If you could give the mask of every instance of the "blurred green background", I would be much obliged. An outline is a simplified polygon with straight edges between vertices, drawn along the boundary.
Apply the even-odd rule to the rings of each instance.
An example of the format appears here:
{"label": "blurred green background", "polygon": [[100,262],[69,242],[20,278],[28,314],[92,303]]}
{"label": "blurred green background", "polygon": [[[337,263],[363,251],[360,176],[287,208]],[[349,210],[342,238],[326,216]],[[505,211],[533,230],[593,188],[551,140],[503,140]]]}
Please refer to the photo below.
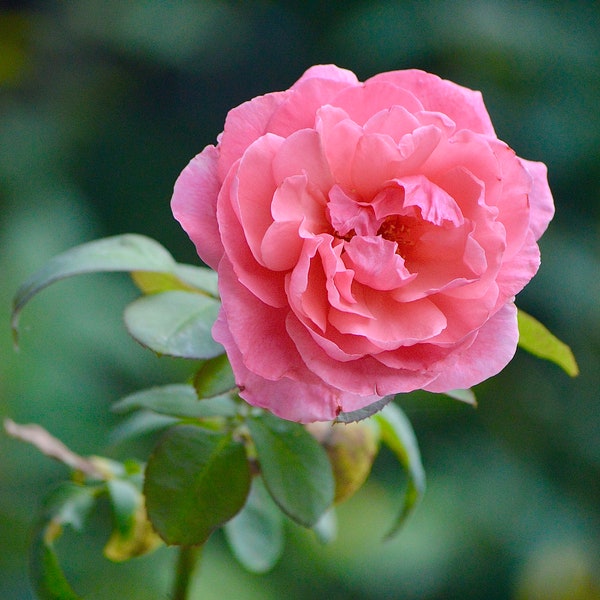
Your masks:
{"label": "blurred green background", "polygon": [[[13,351],[9,328],[10,300],[19,283],[53,254],[97,237],[126,232],[148,234],[167,246],[179,261],[196,262],[193,247],[170,214],[169,201],[174,180],[190,158],[215,139],[230,108],[256,95],[289,87],[311,64],[334,62],[366,78],[380,71],[417,67],[482,91],[498,134],[522,156],[547,163],[558,213],[542,241],[542,270],[517,301],[574,348],[582,374],[572,381],[556,367],[519,352],[503,374],[477,388],[477,410],[442,397],[414,394],[401,400],[416,429],[430,483],[425,499],[398,539],[381,541],[400,504],[404,476],[386,452],[378,458],[369,484],[339,510],[339,540],[323,547],[308,533],[292,526],[283,561],[267,576],[248,575],[229,555],[220,534],[211,538],[196,586],[196,598],[349,600],[420,599],[599,600],[600,594],[600,4],[596,2],[500,1],[270,1],[53,0],[41,2],[3,2],[0,11],[0,288],[0,413],[19,422],[39,422],[79,453],[124,457],[143,453],[144,447],[110,445],[109,430],[118,422],[109,405],[123,395],[149,385],[184,378],[191,368],[149,355],[128,338],[121,325],[121,310],[136,292],[125,275],[90,276],[58,284],[31,303],[23,315],[20,352]],[[68,472],[31,448],[0,434],[0,598],[32,599],[27,578],[28,534],[42,495]],[[168,598],[173,552],[168,548],[121,566],[109,563],[101,555],[107,516],[101,514],[84,536],[65,536],[58,548],[73,586],[89,600]]]}

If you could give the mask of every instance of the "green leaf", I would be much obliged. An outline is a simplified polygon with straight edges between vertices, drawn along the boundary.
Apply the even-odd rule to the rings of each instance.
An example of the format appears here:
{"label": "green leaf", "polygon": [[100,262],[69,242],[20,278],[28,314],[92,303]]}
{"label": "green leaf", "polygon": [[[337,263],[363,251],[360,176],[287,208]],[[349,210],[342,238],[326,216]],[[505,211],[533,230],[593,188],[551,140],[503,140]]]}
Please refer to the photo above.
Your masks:
{"label": "green leaf", "polygon": [[31,298],[46,287],[57,281],[69,277],[86,273],[114,271],[149,271],[170,272],[174,270],[176,264],[170,253],[157,242],[144,236],[132,234],[127,234],[98,240],[78,246],[52,258],[39,270],[30,277],[18,290],[13,301],[12,324],[13,333],[16,343],[19,316],[22,309]]}
{"label": "green leaf", "polygon": [[45,499],[42,509],[42,515],[35,528],[30,551],[30,568],[32,580],[38,597],[44,600],[80,600],[80,596],[73,591],[61,567],[53,545],[54,541],[62,534],[63,527],[67,525],[79,530],[83,525],[94,504],[97,489],[68,482],[59,486]]}
{"label": "green leaf", "polygon": [[159,354],[191,359],[208,359],[223,353],[223,347],[212,338],[211,329],[219,310],[219,302],[211,297],[194,293],[179,291],[169,291],[143,297],[130,304],[125,310],[124,317],[126,326],[129,332],[138,342]]}
{"label": "green leaf", "polygon": [[532,316],[519,309],[517,314],[519,333],[519,346],[536,356],[553,362],[559,366],[568,374],[573,377],[579,375],[579,369],[574,356],[569,346],[562,342],[555,336],[543,325]]}
{"label": "green leaf", "polygon": [[476,406],[477,402],[474,392],[470,389],[457,389],[444,392],[445,395],[451,398]]}
{"label": "green leaf", "polygon": [[177,418],[158,414],[146,410],[142,410],[135,413],[114,427],[109,434],[109,444],[118,444],[123,442],[146,434],[155,432],[173,425],[179,421]]}
{"label": "green leaf", "polygon": [[224,530],[228,543],[235,557],[249,571],[255,573],[265,573],[272,569],[282,554],[284,543],[284,532],[283,515],[277,507],[266,490],[260,477],[255,477],[245,506],[234,518],[225,525]]}
{"label": "green leaf", "polygon": [[132,278],[137,287],[144,293],[149,294],[173,290],[192,291],[201,292],[218,299],[217,274],[211,269],[178,263],[174,264],[170,272],[136,271],[132,272]]}
{"label": "green leaf", "polygon": [[129,481],[117,479],[108,480],[107,485],[115,522],[115,526],[112,534],[104,548],[104,554],[110,561],[121,562],[148,553],[160,545],[162,541],[152,528],[146,514],[143,496],[137,487]]}
{"label": "green leaf", "polygon": [[76,530],[81,530],[93,506],[97,493],[100,488],[80,485],[72,482],[64,482],[55,488],[44,500],[42,507],[42,520],[46,522],[52,520],[61,526],[67,525],[72,527]]}
{"label": "green leaf", "polygon": [[144,294],[151,294],[174,290],[187,291],[194,291],[194,288],[183,282],[175,275],[171,273],[160,272],[134,271],[131,275],[133,282]]}
{"label": "green leaf", "polygon": [[336,538],[338,529],[337,516],[335,508],[331,507],[322,515],[316,524],[312,528],[319,542],[323,544],[327,544],[333,542]]}
{"label": "green leaf", "polygon": [[250,418],[247,422],[256,450],[262,474],[267,488],[278,506],[295,521],[307,527],[312,527],[332,504],[334,496],[334,482],[331,465],[325,451],[311,435],[300,424],[283,420],[267,413]]}
{"label": "green leaf", "polygon": [[217,273],[211,269],[187,264],[177,263],[174,269],[174,273],[180,281],[190,286],[195,289],[210,295],[215,298],[219,298],[218,281]]}
{"label": "green leaf", "polygon": [[393,400],[395,396],[391,395],[382,398],[363,408],[358,410],[345,413],[343,412],[336,417],[335,422],[340,423],[350,423],[363,420],[373,415],[379,411]]}
{"label": "green leaf", "polygon": [[43,532],[36,532],[34,536],[33,545],[33,550],[30,557],[30,563],[31,575],[37,597],[43,600],[83,600],[80,596],[75,593],[65,576],[53,547],[40,541],[43,536]]}
{"label": "green leaf", "polygon": [[155,529],[166,543],[191,546],[203,544],[215,529],[233,517],[244,506],[250,487],[251,473],[243,445],[228,435],[213,433],[192,425],[182,425],[171,428],[158,444],[148,462],[144,490],[149,518]]}
{"label": "green leaf", "polygon": [[401,527],[407,518],[414,510],[424,494],[426,485],[425,480],[425,474],[422,464],[416,438],[410,423],[402,410],[396,404],[389,404],[379,413],[375,417],[381,428],[381,439],[397,457],[405,470],[408,477],[408,483],[401,512],[395,523],[387,536],[388,538],[394,535]]}
{"label": "green leaf", "polygon": [[135,514],[141,498],[141,493],[133,484],[128,481],[114,478],[108,481],[107,484],[108,493],[113,512],[116,529],[124,536],[128,535],[133,527],[135,519]]}
{"label": "green leaf", "polygon": [[148,389],[134,393],[120,400],[112,406],[112,410],[118,413],[124,413],[139,409],[147,409],[159,414],[184,418],[204,418],[216,416],[230,417],[236,415],[237,405],[229,396],[220,396],[200,401],[195,390],[191,385],[181,384],[173,384]]}
{"label": "green leaf", "polygon": [[231,391],[236,388],[235,377],[228,359],[226,355],[222,354],[204,362],[197,372],[194,378],[194,387],[199,398],[210,398]]}

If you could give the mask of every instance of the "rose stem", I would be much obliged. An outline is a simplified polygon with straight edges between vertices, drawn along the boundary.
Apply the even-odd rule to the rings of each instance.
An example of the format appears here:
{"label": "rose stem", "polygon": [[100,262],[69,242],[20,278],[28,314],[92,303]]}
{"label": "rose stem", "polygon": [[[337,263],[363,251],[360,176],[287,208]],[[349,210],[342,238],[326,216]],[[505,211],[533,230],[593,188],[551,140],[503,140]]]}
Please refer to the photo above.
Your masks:
{"label": "rose stem", "polygon": [[187,600],[194,571],[202,552],[202,546],[180,546],[179,551],[176,568],[176,574],[172,596],[172,600]]}

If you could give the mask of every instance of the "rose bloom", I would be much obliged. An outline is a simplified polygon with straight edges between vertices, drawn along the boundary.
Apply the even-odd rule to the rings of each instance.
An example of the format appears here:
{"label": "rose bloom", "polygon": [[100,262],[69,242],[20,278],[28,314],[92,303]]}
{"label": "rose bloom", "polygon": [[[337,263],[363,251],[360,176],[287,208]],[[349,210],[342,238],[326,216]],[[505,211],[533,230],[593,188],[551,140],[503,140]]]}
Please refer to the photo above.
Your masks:
{"label": "rose bloom", "polygon": [[171,208],[207,265],[218,271],[222,307],[212,335],[225,347],[243,399],[286,419],[304,422],[333,419],[340,413],[360,409],[385,396],[419,389],[441,392],[473,386],[500,371],[515,353],[518,335],[514,297],[530,280],[541,263],[537,243],[554,212],[544,164],[520,159],[511,148],[497,138],[480,93],[418,70],[386,72],[360,83],[352,72],[330,65],[311,67],[289,90],[257,97],[230,111],[216,146],[209,145],[189,163],[176,182]]}

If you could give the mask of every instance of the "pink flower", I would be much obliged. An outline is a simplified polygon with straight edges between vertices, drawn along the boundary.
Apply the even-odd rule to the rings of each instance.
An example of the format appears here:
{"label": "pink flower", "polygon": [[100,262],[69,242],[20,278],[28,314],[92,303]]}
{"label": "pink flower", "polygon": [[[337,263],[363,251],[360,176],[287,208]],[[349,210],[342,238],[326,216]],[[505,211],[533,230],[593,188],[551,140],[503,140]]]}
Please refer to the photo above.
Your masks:
{"label": "pink flower", "polygon": [[260,96],[230,111],[216,146],[208,146],[189,163],[176,182],[171,209],[196,246],[200,259],[218,271],[222,308],[212,334],[225,347],[243,397],[250,404],[262,407],[284,418],[302,422],[333,419],[340,412],[357,410],[384,396],[419,389],[440,392],[469,387],[499,372],[513,358],[518,338],[514,297],[536,273],[540,260],[537,242],[555,211],[543,164],[524,160],[496,136],[480,94],[424,72],[411,70],[382,73],[360,83],[352,72],[331,65],[311,67],[289,90]]}

